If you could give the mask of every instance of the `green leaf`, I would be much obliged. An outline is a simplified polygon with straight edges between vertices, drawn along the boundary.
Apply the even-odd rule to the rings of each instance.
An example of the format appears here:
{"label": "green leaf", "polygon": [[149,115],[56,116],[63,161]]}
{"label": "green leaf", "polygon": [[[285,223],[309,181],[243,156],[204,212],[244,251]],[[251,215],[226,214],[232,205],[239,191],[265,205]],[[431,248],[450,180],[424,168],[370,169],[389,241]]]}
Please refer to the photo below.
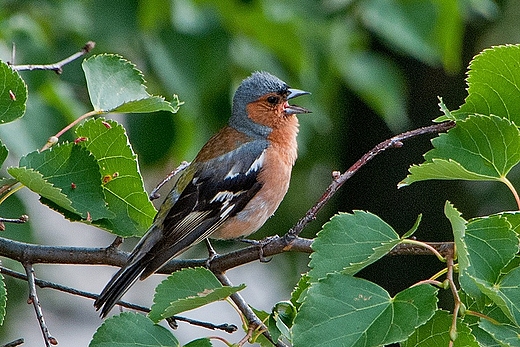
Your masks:
{"label": "green leaf", "polygon": [[393,298],[382,288],[371,282],[342,273],[334,273],[312,284],[309,288],[305,300],[296,316],[292,330],[294,346],[353,346],[377,346],[402,341],[412,334],[415,329],[426,322],[435,312],[437,299],[436,294],[438,290],[429,285],[420,285],[409,288],[399,293]]}
{"label": "green leaf", "polygon": [[187,344],[184,345],[184,347],[212,347],[213,345],[210,340],[209,338],[201,338],[192,341]]}
{"label": "green leaf", "polygon": [[452,225],[459,264],[459,281],[462,289],[476,300],[482,308],[485,301],[484,295],[493,301],[512,322],[520,323],[520,274],[520,268],[516,267],[503,276],[504,270],[515,257],[519,249],[518,235],[512,230],[507,218],[498,215],[482,218],[477,218],[467,223],[461,218],[459,213],[447,202],[445,208],[445,213]]}
{"label": "green leaf", "polygon": [[0,274],[0,325],[3,325],[6,313],[7,297],[7,292],[5,284],[3,275]]}
{"label": "green leaf", "polygon": [[508,119],[516,124],[520,124],[520,73],[518,66],[520,59],[520,45],[507,45],[490,48],[485,50],[475,57],[470,64],[467,81],[468,85],[468,96],[459,110],[452,112],[455,117],[459,119],[463,119],[468,115],[473,114],[494,115]]}
{"label": "green leaf", "polygon": [[513,260],[519,249],[519,241],[516,233],[510,229],[510,225],[506,218],[497,215],[493,216],[472,219],[468,222],[463,240],[468,251],[469,269],[472,276],[492,286],[496,283],[503,270],[510,261]]}
{"label": "green leaf", "polygon": [[410,173],[399,185],[400,187],[408,185],[414,182],[431,179],[492,180],[501,181],[520,160],[520,132],[516,125],[505,119],[494,116],[481,116],[473,115],[463,121],[458,122],[456,127],[451,129],[446,133],[441,134],[431,141],[435,148],[425,154],[425,163],[418,166],[413,166],[409,169]]}
{"label": "green leaf", "polygon": [[224,300],[228,296],[245,288],[245,285],[231,287],[223,286],[213,274],[208,270],[204,268],[187,268],[176,272],[171,275],[156,287],[156,292],[154,296],[154,303],[149,314],[149,318],[154,322],[158,322],[163,319],[177,314],[186,311],[194,309],[216,301]]}
{"label": "green leaf", "polygon": [[476,281],[478,288],[492,300],[503,312],[506,316],[518,326],[520,326],[520,268],[517,267],[509,272],[503,277],[501,278],[499,282],[491,286],[487,283],[477,279]]}
{"label": "green leaf", "polygon": [[162,97],[149,95],[146,89],[145,82],[141,72],[132,63],[117,55],[108,54],[93,56],[83,61],[82,66],[84,70],[91,102],[95,110],[101,112],[117,112],[134,113],[153,112],[162,110],[169,111],[173,113],[177,112],[179,104],[177,98],[175,106],[166,101]]}
{"label": "green leaf", "polygon": [[466,243],[464,241],[466,230],[466,221],[461,216],[460,212],[456,210],[452,204],[446,201],[444,208],[444,212],[451,224],[454,237],[455,249],[459,267],[459,280],[465,292],[481,303],[483,302],[484,298],[480,290],[476,286],[475,282],[470,276],[469,268],[471,264],[469,253]]}
{"label": "green leaf", "polygon": [[8,155],[8,150],[6,146],[0,141],[0,165],[2,165],[6,159]]}
{"label": "green leaf", "polygon": [[494,324],[487,320],[482,319],[480,323],[479,327],[490,334],[501,346],[516,347],[520,347],[520,338],[519,340],[520,332],[520,327],[507,324]]}
{"label": "green leaf", "polygon": [[[405,342],[401,343],[401,347],[423,347],[448,346],[450,341],[450,336],[449,332],[451,327],[453,316],[448,312],[439,309],[432,318],[425,324],[419,327]],[[472,332],[468,325],[462,322],[458,318],[457,323],[457,337],[452,345],[455,347],[479,347],[479,345],[472,334]]]}
{"label": "green leaf", "polygon": [[111,120],[100,119],[88,120],[76,129],[76,135],[84,140],[78,143],[91,152],[97,161],[99,166],[103,184],[103,190],[108,209],[117,217],[102,219],[94,223],[122,237],[143,235],[152,222],[156,212],[145,191],[142,179],[138,168],[136,156],[133,152],[127,138],[124,128],[116,122]]}
{"label": "green leaf", "polygon": [[[487,302],[485,306],[481,306],[467,294],[460,290],[459,294],[461,301],[466,307],[466,312],[470,311],[478,312],[500,323],[511,324],[511,322],[496,305]],[[481,347],[507,347],[503,344],[500,344],[486,331],[479,326],[480,322],[484,319],[471,314],[467,314],[462,317],[464,323],[466,323],[471,330],[473,335]]]}
{"label": "green leaf", "polygon": [[450,221],[454,237],[455,249],[456,253],[455,255],[458,260],[459,270],[460,276],[459,280],[464,288],[465,292],[472,295],[475,298],[480,295],[480,291],[475,286],[474,282],[470,279],[468,279],[469,274],[468,269],[471,264],[467,247],[464,241],[467,221],[461,217],[461,213],[450,203],[447,200],[444,207],[444,213],[448,219]]}
{"label": "green leaf", "polygon": [[311,255],[309,276],[313,282],[335,271],[344,271],[350,274],[354,274],[387,254],[400,240],[399,235],[386,223],[377,216],[365,211],[354,211],[353,214],[340,213],[331,219],[318,234],[312,246],[314,251]]}
{"label": "green leaf", "polygon": [[81,218],[95,221],[104,218],[113,218],[114,214],[107,210],[101,185],[101,176],[99,172],[99,167],[94,157],[83,147],[70,143],[68,144],[58,145],[42,152],[35,151],[28,154],[20,159],[20,167],[25,167],[33,169],[42,174],[44,179],[60,190],[71,202],[73,210],[61,205],[58,201],[54,201],[51,197],[43,196],[64,209],[80,214]]}
{"label": "green leaf", "polygon": [[509,212],[505,212],[497,214],[506,218],[511,225],[511,229],[515,231],[516,233],[520,235],[520,211],[513,211]]}
{"label": "green leaf", "polygon": [[[276,326],[276,322],[270,318],[270,314],[262,310],[255,309],[254,307],[251,307],[256,316],[264,323],[272,337],[276,341],[281,336],[281,332]],[[263,347],[272,347],[273,344],[264,336],[260,333],[256,333],[254,337],[256,343]]]}
{"label": "green leaf", "polygon": [[419,214],[414,224],[411,229],[401,236],[401,239],[405,239],[411,237],[417,230],[419,226],[422,219],[422,214]]}
{"label": "green leaf", "polygon": [[474,181],[486,181],[495,180],[494,177],[483,175],[468,171],[459,163],[450,159],[449,160],[433,158],[430,163],[429,161],[419,165],[412,165],[409,169],[409,175],[402,181],[398,183],[398,188],[402,188],[415,182],[434,179],[443,180],[452,180],[456,179]]}
{"label": "green leaf", "polygon": [[12,70],[5,62],[0,61],[0,124],[11,122],[23,116],[26,110],[27,92],[27,87],[25,83],[16,71]]}
{"label": "green leaf", "polygon": [[7,169],[8,173],[34,192],[45,198],[46,198],[63,208],[71,212],[76,213],[78,212],[72,207],[72,202],[68,199],[66,195],[62,193],[61,189],[55,186],[44,178],[42,174],[33,169],[22,167],[12,167]]}
{"label": "green leaf", "polygon": [[453,120],[454,122],[456,119],[446,105],[445,105],[443,100],[442,97],[438,97],[439,99],[439,104],[438,104],[441,111],[444,115],[439,117],[434,120],[434,122],[441,122]]}
{"label": "green leaf", "polygon": [[279,340],[282,335],[290,340],[291,336],[290,329],[293,325],[294,320],[297,313],[296,307],[290,302],[286,301],[282,302],[279,302],[275,304],[269,317],[269,321],[268,328],[276,327],[276,331],[272,331],[275,329],[269,329],[270,333],[271,333],[274,340]]}
{"label": "green leaf", "polygon": [[294,306],[295,306],[298,310],[301,305],[301,304],[304,300],[306,293],[307,290],[310,285],[310,277],[306,274],[302,274],[302,275],[296,286],[293,290],[291,294],[291,298],[290,300]]}
{"label": "green leaf", "polygon": [[123,347],[132,347],[136,346],[151,347],[173,347],[180,346],[176,338],[172,335],[170,331],[163,327],[155,324],[145,316],[136,313],[124,312],[119,315],[108,318],[104,322],[96,331],[88,347],[110,347],[114,346]]}

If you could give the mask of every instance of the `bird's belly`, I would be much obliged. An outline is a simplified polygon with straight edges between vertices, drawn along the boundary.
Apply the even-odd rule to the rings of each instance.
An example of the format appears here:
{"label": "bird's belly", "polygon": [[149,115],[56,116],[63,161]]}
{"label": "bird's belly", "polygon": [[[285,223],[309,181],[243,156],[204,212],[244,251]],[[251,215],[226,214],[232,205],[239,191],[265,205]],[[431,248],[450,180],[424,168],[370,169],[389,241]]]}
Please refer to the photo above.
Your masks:
{"label": "bird's belly", "polygon": [[[265,182],[262,188],[241,211],[227,221],[209,237],[221,239],[230,239],[247,236],[259,229],[276,210],[285,196],[289,186],[292,165],[276,165],[277,167],[268,168],[259,174],[259,182]],[[269,163],[280,163],[280,160],[270,160]],[[267,178],[267,173],[272,176]]]}

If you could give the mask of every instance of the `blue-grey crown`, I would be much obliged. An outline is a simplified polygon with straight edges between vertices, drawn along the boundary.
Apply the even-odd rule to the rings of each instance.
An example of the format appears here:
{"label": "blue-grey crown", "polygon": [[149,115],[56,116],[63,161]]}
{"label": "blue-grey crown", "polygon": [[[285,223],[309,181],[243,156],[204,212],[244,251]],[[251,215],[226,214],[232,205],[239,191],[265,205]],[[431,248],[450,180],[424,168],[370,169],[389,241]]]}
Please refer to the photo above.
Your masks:
{"label": "blue-grey crown", "polygon": [[235,93],[233,99],[233,104],[232,115],[229,121],[229,125],[252,136],[258,136],[265,137],[273,130],[264,125],[257,124],[247,117],[246,105],[256,100],[262,96],[269,93],[285,93],[288,89],[287,84],[278,78],[264,71],[255,72],[249,77],[242,81]]}

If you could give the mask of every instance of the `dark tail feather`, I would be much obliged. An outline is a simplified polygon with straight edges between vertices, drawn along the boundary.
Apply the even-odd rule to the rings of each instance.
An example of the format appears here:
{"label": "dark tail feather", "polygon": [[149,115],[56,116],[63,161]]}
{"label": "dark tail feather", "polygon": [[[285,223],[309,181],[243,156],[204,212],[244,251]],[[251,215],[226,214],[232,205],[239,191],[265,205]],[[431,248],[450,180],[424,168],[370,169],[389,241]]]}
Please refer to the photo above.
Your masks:
{"label": "dark tail feather", "polygon": [[94,303],[94,307],[98,310],[101,309],[100,316],[104,318],[117,303],[126,292],[136,281],[147,266],[147,262],[141,260],[134,263],[129,266],[125,266],[118,271],[107,284],[99,296]]}

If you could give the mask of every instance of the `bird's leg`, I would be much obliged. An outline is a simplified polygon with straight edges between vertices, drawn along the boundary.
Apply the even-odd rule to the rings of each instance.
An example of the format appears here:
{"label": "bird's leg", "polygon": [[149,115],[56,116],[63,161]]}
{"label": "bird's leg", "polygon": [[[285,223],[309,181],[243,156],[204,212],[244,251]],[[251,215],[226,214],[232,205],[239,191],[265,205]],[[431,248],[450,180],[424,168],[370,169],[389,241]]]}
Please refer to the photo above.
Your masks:
{"label": "bird's leg", "polygon": [[259,253],[259,258],[260,262],[265,263],[270,262],[272,258],[268,258],[264,256],[264,249],[263,251],[264,246],[268,244],[279,237],[278,235],[273,235],[275,236],[269,236],[261,240],[257,240],[243,239],[239,240],[241,241],[252,245],[258,247]]}
{"label": "bird's leg", "polygon": [[207,247],[208,253],[208,257],[206,261],[206,268],[210,269],[210,265],[214,258],[218,256],[218,254],[213,247],[210,242],[208,238],[206,238],[205,241]]}

